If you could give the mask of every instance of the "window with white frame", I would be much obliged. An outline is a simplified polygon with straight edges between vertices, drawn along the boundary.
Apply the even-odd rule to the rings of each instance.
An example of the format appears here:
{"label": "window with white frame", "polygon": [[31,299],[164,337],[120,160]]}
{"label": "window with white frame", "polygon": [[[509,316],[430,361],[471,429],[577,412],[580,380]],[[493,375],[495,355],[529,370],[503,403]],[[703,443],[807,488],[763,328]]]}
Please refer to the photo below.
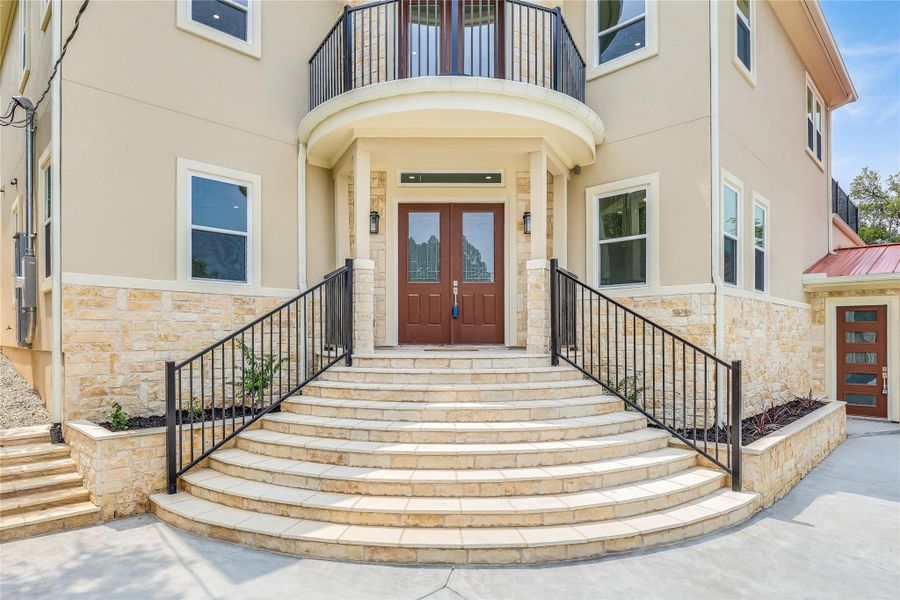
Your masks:
{"label": "window with white frame", "polygon": [[243,53],[259,58],[261,54],[261,43],[260,45],[262,3],[258,0],[179,0],[177,7],[177,23],[180,28]]}
{"label": "window with white frame", "polygon": [[766,207],[759,203],[754,203],[754,290],[764,293],[767,289],[767,282],[768,272],[767,263],[768,225],[768,211]]}
{"label": "window with white frame", "polygon": [[753,25],[752,20],[752,15],[751,0],[735,0],[736,12],[736,57],[747,70],[752,72],[752,29]]}
{"label": "window with white frame", "polygon": [[806,92],[807,116],[807,147],[817,160],[821,162],[823,155],[823,104],[821,98],[812,85],[808,83]]}
{"label": "window with white frame", "polygon": [[599,216],[597,257],[598,281],[600,286],[647,284],[648,258],[648,186],[637,189],[599,196],[597,200],[597,212]]}
{"label": "window with white frame", "polygon": [[189,243],[190,276],[191,280],[206,280],[242,283],[250,283],[250,246],[252,187],[249,183],[209,174],[189,171],[190,238]]}
{"label": "window with white frame", "polygon": [[19,14],[19,42],[20,64],[20,78],[19,89],[20,93],[24,91],[24,87],[30,72],[30,53],[29,26],[28,10],[29,4],[28,0],[19,0],[18,10]]}
{"label": "window with white frame", "polygon": [[49,154],[48,157],[40,163],[40,190],[42,217],[40,235],[42,239],[42,245],[44,278],[49,278],[52,273],[52,250],[51,233],[52,211],[52,177],[51,164],[49,158]]}
{"label": "window with white frame", "polygon": [[597,53],[596,58],[597,64],[603,64],[645,47],[647,43],[646,21],[647,13],[646,0],[597,0]]}
{"label": "window with white frame", "polygon": [[723,246],[723,253],[722,276],[725,283],[737,286],[738,280],[739,258],[739,218],[740,196],[738,190],[726,183],[723,187],[722,216]]}

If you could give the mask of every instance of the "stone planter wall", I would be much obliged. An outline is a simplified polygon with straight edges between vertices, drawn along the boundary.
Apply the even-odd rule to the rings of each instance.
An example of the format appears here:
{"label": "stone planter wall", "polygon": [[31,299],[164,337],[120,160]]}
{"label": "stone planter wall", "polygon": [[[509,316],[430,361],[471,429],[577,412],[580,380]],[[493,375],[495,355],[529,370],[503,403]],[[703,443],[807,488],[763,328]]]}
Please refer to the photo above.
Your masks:
{"label": "stone planter wall", "polygon": [[[116,432],[112,432],[90,421],[80,420],[66,423],[65,441],[71,448],[71,456],[76,463],[92,502],[101,508],[101,518],[105,520],[147,512],[149,508],[148,495],[166,490],[166,448],[164,427]],[[199,448],[201,434],[197,431],[194,435],[195,448]],[[189,447],[188,434],[184,434],[185,448]],[[206,442],[210,444],[210,434]],[[216,436],[221,436],[221,429]]]}

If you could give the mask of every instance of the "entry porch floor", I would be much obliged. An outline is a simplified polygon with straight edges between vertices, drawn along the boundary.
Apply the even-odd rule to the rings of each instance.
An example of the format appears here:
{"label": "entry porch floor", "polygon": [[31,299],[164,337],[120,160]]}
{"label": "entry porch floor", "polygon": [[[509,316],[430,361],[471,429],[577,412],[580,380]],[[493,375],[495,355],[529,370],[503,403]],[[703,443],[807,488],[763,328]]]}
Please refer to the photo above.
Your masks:
{"label": "entry porch floor", "polygon": [[364,564],[297,558],[203,538],[173,528],[148,515],[0,545],[0,594],[10,598],[191,598],[418,599],[439,600],[583,598],[676,598],[706,599],[735,598],[846,598],[893,599],[900,595],[900,438],[897,427],[883,424],[873,436],[871,422],[848,420],[848,438],[781,501],[737,527],[691,541],[636,552],[571,563],[513,567],[443,567]]}

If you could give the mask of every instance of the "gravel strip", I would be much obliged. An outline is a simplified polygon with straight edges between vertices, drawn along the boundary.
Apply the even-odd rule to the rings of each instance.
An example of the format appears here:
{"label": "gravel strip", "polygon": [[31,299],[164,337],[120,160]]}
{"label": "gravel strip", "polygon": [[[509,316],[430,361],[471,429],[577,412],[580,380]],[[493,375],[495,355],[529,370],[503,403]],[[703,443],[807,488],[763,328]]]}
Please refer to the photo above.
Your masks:
{"label": "gravel strip", "polygon": [[7,356],[0,351],[0,429],[27,426],[50,423],[50,418],[43,401],[11,363]]}

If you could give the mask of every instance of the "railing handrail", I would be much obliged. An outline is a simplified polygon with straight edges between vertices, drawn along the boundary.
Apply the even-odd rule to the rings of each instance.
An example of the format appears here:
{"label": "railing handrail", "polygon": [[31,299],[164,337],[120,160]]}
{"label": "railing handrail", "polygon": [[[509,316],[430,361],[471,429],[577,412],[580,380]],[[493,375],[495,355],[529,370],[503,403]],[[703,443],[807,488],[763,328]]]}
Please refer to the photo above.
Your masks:
{"label": "railing handrail", "polygon": [[[344,360],[348,366],[352,364],[352,260],[347,259],[344,266],[326,275],[322,281],[276,307],[181,362],[165,361],[166,431],[168,493],[175,493],[179,477],[255,422],[278,407],[284,401],[339,361]],[[269,350],[273,349],[275,335],[273,319],[278,315],[278,355],[261,355],[263,364],[268,363],[267,383],[260,383],[263,379],[255,370],[255,327],[262,326],[259,336],[261,350],[265,352],[265,336],[269,336]],[[208,355],[210,362],[210,420],[206,419],[206,390],[204,360]],[[188,423],[183,406],[184,384],[182,370],[188,366]],[[200,407],[194,406],[194,364],[198,361]],[[251,333],[249,390],[244,335],[249,329]],[[287,357],[281,356],[284,348],[282,311],[287,311]],[[230,341],[232,381],[226,382],[225,360]],[[221,381],[216,381],[216,352],[221,349]],[[185,428],[190,438],[190,453],[185,465]],[[226,405],[225,385],[232,386],[231,406]],[[292,385],[291,357],[297,361],[296,380]],[[200,430],[200,452],[195,452],[194,434]],[[221,407],[216,404],[217,384],[221,385]],[[282,366],[288,364],[287,385],[285,389]],[[231,432],[226,434],[228,410],[231,410]],[[238,372],[242,389],[239,398],[235,386]],[[236,360],[236,348],[241,348],[240,370]],[[217,426],[221,427],[221,438],[216,437]],[[303,338],[302,362],[300,352],[301,334]],[[209,430],[211,439],[207,448],[206,435]],[[248,395],[250,402],[250,415],[247,419]],[[277,395],[274,390],[276,375],[278,379]],[[264,400],[267,391],[269,396],[267,407]],[[236,415],[239,401],[241,415]],[[202,416],[195,421],[196,411]],[[306,344],[311,336],[312,346]],[[268,333],[264,324],[269,321]],[[178,383],[176,400],[176,373]]]}

